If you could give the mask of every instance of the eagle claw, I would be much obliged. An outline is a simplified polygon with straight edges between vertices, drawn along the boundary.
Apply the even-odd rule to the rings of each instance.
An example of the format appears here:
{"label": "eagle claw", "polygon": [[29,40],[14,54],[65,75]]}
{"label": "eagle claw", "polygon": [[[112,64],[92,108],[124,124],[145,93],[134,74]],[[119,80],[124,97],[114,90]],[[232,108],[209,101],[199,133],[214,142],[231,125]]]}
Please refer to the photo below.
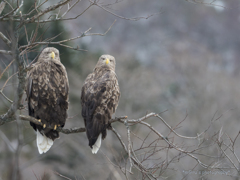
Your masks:
{"label": "eagle claw", "polygon": [[108,125],[107,123],[106,127],[108,130],[112,130],[112,127],[110,122],[108,122]]}

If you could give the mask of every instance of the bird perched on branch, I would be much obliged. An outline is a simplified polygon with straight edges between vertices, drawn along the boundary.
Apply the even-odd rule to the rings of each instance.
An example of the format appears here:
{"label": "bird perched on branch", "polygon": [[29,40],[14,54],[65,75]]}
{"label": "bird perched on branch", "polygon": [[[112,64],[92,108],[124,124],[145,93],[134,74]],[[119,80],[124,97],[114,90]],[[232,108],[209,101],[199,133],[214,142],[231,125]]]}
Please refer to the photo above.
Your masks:
{"label": "bird perched on branch", "polygon": [[116,62],[114,57],[110,55],[102,55],[99,59],[94,69],[93,73],[89,74],[86,79],[82,88],[81,96],[82,114],[84,121],[86,129],[87,136],[89,141],[89,145],[92,149],[92,153],[96,154],[99,149],[101,145],[101,139],[104,139],[107,134],[106,128],[110,127],[109,121],[115,112],[118,105],[120,95],[120,91],[117,78],[115,71],[115,66]]}
{"label": "bird perched on branch", "polygon": [[29,123],[34,129],[37,133],[37,146],[40,154],[47,152],[53,144],[53,141],[57,138],[59,138],[59,133],[60,132],[56,131],[57,127],[63,127],[67,118],[68,100],[69,84],[66,70],[64,66],[60,61],[59,52],[56,48],[50,47],[46,47],[41,53],[36,63],[32,65],[32,67],[27,75],[26,87],[26,91],[28,104],[29,115],[39,120],[43,125],[37,125],[31,122]]}

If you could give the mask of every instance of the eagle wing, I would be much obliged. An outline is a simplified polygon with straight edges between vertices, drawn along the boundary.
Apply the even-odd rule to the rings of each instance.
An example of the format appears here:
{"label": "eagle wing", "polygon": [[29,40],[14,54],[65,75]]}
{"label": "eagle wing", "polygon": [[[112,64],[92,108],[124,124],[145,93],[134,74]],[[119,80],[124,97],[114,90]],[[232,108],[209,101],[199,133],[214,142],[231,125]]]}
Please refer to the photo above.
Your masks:
{"label": "eagle wing", "polygon": [[[65,68],[62,64],[55,63],[50,61],[46,61],[44,62],[37,62],[33,67],[28,73],[27,78],[26,92],[28,101],[29,115],[41,120],[42,123],[48,126],[54,127],[54,125],[62,126],[63,127],[65,123],[67,115],[68,103],[68,95],[69,87],[67,75]],[[59,137],[58,132],[46,128],[43,132],[42,126],[39,126],[33,123],[30,123],[33,128],[39,130],[39,132],[43,133],[48,137],[53,140]]]}
{"label": "eagle wing", "polygon": [[112,114],[115,113],[116,108],[117,108],[120,95],[119,87],[117,79],[115,72],[109,70],[102,74],[95,72],[89,75],[86,80],[82,88],[81,98],[82,106],[82,115],[84,119],[85,125],[87,132],[87,136],[89,140],[89,146],[91,147],[96,141],[100,133],[102,133],[102,139],[106,138],[106,130],[108,122],[111,118]]}

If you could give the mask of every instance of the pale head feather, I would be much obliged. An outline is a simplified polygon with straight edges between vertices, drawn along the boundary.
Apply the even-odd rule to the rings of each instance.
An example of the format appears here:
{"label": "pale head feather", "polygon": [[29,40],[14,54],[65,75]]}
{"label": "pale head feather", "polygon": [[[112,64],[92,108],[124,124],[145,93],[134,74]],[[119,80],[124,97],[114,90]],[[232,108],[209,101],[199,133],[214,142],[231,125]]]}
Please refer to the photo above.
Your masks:
{"label": "pale head feather", "polygon": [[115,58],[113,56],[109,55],[105,54],[107,55],[102,55],[99,59],[94,69],[94,70],[100,68],[104,68],[102,67],[108,68],[114,71],[115,71],[115,67],[116,63]]}
{"label": "pale head feather", "polygon": [[[53,47],[48,47],[44,49],[43,50],[39,56],[38,61],[59,61],[60,63],[59,50]],[[53,55],[54,52],[54,57]]]}

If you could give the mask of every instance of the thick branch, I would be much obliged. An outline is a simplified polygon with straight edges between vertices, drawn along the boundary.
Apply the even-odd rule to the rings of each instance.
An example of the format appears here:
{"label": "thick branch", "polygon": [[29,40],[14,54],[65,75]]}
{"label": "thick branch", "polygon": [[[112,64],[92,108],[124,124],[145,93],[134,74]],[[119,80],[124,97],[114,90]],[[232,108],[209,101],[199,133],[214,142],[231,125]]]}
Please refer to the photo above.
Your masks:
{"label": "thick branch", "polygon": [[14,100],[11,106],[6,113],[0,116],[0,125],[2,125],[7,122],[9,122],[15,119],[16,119],[15,114],[17,110],[20,106],[21,104],[21,100],[24,93],[25,88],[25,84],[26,70],[25,70],[23,57],[19,55],[18,44],[18,32],[15,32],[12,45],[13,45],[12,49],[13,57],[16,61],[16,62],[18,69],[18,80],[19,80]]}
{"label": "thick branch", "polygon": [[[84,132],[87,130],[83,127],[76,127],[68,129],[64,129],[60,127],[59,126],[56,130],[62,133],[66,134],[79,133]],[[35,118],[30,116],[20,115],[17,117],[21,120],[32,122],[32,123],[43,126],[44,125]],[[110,123],[114,122],[124,119],[128,118],[126,117],[128,116],[124,116],[120,117],[115,117],[115,118],[110,120]],[[9,122],[15,120],[15,118],[11,117],[13,118],[9,119]],[[52,128],[52,129],[55,127],[45,127],[48,128]],[[2,125],[1,122],[0,125]]]}
{"label": "thick branch", "polygon": [[[60,127],[59,128],[58,126],[57,131],[61,132],[65,134],[78,133],[87,131],[84,129],[86,128],[80,127],[76,127],[68,129],[64,129]],[[33,117],[29,116],[21,115],[19,115],[19,118],[20,120],[29,121],[38,125],[41,125],[42,127],[43,124]],[[48,128],[54,128],[52,127],[45,127]]]}

